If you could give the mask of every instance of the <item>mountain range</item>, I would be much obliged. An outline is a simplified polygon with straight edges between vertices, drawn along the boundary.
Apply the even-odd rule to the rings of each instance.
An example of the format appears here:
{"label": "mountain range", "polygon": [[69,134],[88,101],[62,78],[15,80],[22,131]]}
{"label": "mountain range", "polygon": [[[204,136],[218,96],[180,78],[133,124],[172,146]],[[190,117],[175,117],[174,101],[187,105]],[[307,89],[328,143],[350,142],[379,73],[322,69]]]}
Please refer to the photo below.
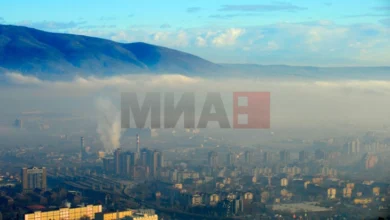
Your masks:
{"label": "mountain range", "polygon": [[10,25],[0,25],[0,74],[11,71],[29,75],[33,75],[42,78],[64,77],[80,75],[110,76],[120,74],[147,73],[152,74],[175,73],[191,76],[209,76],[213,77],[238,76],[286,78],[348,78],[390,79],[390,67],[323,67],[275,65],[240,64],[217,64],[194,55],[176,50],[140,42],[132,43],[120,43],[109,40],[79,35],[56,33],[52,33],[26,27]]}

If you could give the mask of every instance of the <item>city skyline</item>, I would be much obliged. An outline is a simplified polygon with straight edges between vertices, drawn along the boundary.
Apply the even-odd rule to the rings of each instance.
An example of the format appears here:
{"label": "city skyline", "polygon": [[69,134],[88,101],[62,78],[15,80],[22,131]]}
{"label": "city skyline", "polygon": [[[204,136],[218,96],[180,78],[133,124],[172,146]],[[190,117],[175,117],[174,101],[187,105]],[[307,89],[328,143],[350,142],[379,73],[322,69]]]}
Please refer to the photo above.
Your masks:
{"label": "city skyline", "polygon": [[0,3],[0,220],[88,220],[136,219],[141,220],[224,219],[297,219],[304,220],[390,219],[390,103],[390,0],[358,1],[348,0],[296,1],[260,0],[171,0],[163,1],[95,0],[42,0],[30,1],[14,0]]}

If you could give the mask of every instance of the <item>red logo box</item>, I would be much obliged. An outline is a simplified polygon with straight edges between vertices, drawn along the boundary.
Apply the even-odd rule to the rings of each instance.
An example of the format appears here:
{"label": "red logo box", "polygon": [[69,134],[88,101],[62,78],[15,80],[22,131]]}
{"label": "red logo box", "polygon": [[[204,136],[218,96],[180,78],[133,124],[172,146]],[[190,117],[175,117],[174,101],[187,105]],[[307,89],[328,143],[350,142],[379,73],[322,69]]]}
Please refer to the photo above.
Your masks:
{"label": "red logo box", "polygon": [[[270,92],[233,92],[233,128],[244,129],[270,129]],[[239,98],[247,99],[247,106],[239,106]],[[239,122],[239,115],[245,116],[247,118],[247,122],[244,124]]]}

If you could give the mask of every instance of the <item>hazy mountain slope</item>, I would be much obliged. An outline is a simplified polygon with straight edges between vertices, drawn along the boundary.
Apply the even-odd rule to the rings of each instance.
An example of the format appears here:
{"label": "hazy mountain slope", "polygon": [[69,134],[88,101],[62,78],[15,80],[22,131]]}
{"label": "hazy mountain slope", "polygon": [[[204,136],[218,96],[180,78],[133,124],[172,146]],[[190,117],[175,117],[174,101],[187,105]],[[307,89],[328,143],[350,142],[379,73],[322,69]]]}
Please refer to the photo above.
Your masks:
{"label": "hazy mountain slope", "polygon": [[65,79],[75,75],[85,75],[108,76],[120,74],[145,73],[161,74],[166,73],[176,73],[191,76],[224,77],[234,76],[239,77],[291,79],[383,79],[390,80],[390,67],[332,67],[326,68],[322,67],[302,66],[272,65],[242,64],[216,64],[196,56],[169,48],[142,43],[133,43],[125,44],[99,38],[68,34],[51,33],[25,27],[8,25],[0,25],[0,74],[9,71],[16,71],[25,74],[32,74],[42,78],[49,79],[58,78]]}
{"label": "hazy mountain slope", "polygon": [[4,25],[0,25],[0,67],[8,70],[17,71],[25,73],[49,74],[68,74],[83,73],[101,75],[142,72],[175,72],[188,74],[218,69],[218,65],[202,59],[193,55],[162,47],[141,43],[124,44],[102,39],[77,35],[51,33],[24,27]]}

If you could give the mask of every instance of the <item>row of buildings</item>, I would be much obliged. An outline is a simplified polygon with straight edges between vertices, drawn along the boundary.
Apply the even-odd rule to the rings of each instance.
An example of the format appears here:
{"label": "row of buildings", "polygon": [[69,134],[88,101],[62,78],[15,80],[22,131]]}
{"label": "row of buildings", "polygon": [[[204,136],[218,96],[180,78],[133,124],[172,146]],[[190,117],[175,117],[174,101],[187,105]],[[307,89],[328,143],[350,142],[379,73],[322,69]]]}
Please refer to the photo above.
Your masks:
{"label": "row of buildings", "polygon": [[129,178],[134,179],[142,175],[147,178],[149,177],[154,178],[158,177],[158,171],[164,167],[164,154],[160,151],[146,148],[140,149],[139,146],[139,137],[137,134],[137,145],[136,152],[126,151],[122,151],[120,147],[114,151],[113,157],[107,157],[103,158],[103,168],[106,173],[115,173],[116,175]]}
{"label": "row of buildings", "polygon": [[104,213],[103,210],[102,205],[89,205],[84,207],[68,208],[61,208],[56,210],[44,211],[37,211],[29,214],[25,214],[24,219],[27,220],[80,220],[84,219],[105,220],[127,219],[132,220],[158,220],[158,215],[155,214],[154,210],[147,209],[145,210],[131,210],[112,212]]}
{"label": "row of buildings", "polygon": [[[220,162],[218,153],[214,151],[210,151],[208,155],[208,165],[212,167],[216,167],[216,166],[220,165]],[[279,162],[281,162],[286,164],[292,161],[291,159],[291,155],[290,151],[286,150],[283,150],[279,152]],[[238,159],[238,155],[236,153],[230,152],[226,155],[226,165],[231,166],[236,164]],[[275,161],[276,161],[275,153],[267,151],[263,153],[262,157],[262,161],[265,163],[269,163]],[[314,152],[314,159],[319,160],[325,160],[328,156],[326,152],[322,150],[319,149]],[[302,162],[306,162],[311,158],[311,154],[307,151],[303,151],[299,152],[299,161]],[[249,151],[245,151],[243,156],[244,158],[244,162],[250,165],[253,161],[253,152]]]}

